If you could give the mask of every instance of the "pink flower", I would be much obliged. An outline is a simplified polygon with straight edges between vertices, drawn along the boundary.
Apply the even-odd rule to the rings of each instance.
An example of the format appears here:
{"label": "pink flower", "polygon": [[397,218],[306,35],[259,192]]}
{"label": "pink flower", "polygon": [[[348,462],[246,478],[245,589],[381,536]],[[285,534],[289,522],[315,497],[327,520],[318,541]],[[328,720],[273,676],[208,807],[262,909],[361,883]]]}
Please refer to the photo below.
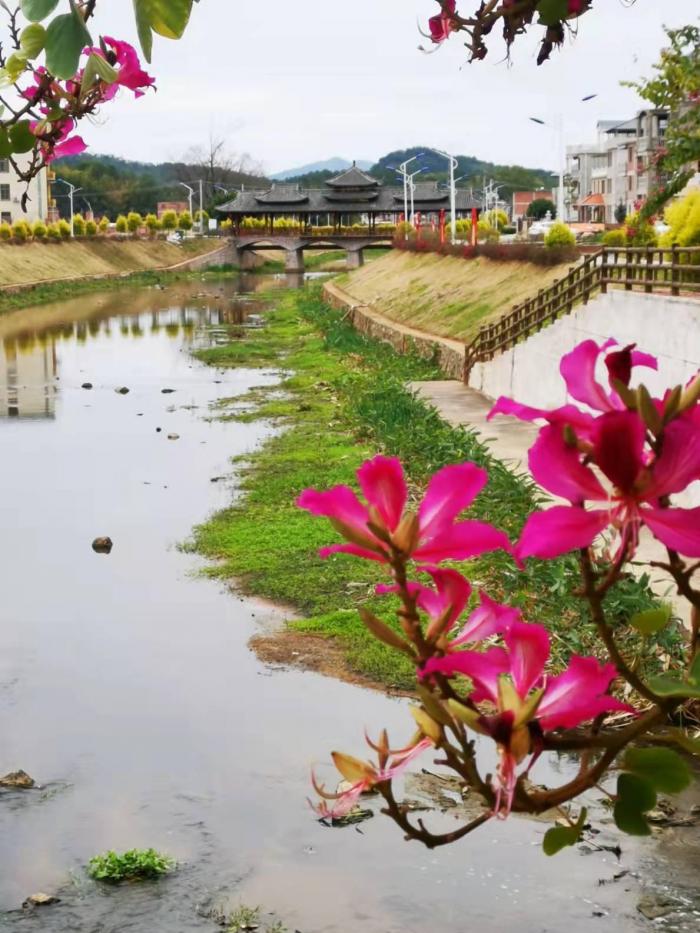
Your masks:
{"label": "pink flower", "polygon": [[[601,345],[592,340],[584,341],[563,357],[560,363],[560,371],[571,397],[598,412],[625,410],[624,404],[613,387],[612,380],[617,379],[627,387],[630,383],[633,367],[640,366],[657,369],[659,365],[654,357],[635,349],[634,343],[619,350],[608,352],[617,343],[610,339]],[[570,424],[582,437],[590,429],[593,421],[591,416],[571,404],[552,410],[545,410],[523,405],[505,397],[500,397],[489,413],[489,420],[498,414],[509,414],[526,421],[543,419],[553,423]],[[607,389],[596,379],[596,366],[603,353],[610,385]]]}
{"label": "pink flower", "polygon": [[79,155],[87,149],[87,145],[80,136],[75,135],[56,145],[51,152],[46,154],[44,160],[47,164],[55,159],[70,156]]}
{"label": "pink flower", "polygon": [[[660,453],[645,452],[645,426],[635,411],[611,411],[596,419],[590,449],[585,452],[612,485],[612,490],[606,490],[577,447],[568,445],[561,428],[553,424],[543,428],[529,454],[530,471],[537,482],[552,493],[570,500],[572,506],[557,506],[529,516],[516,549],[516,556],[521,559],[531,556],[551,558],[571,550],[590,546],[598,534],[611,525],[620,533],[620,548],[631,554],[637,546],[640,526],[644,524],[667,547],[689,557],[700,557],[700,507],[691,509],[664,507],[666,497],[682,491],[693,481],[700,478],[700,419],[692,415],[673,420],[664,430]],[[582,506],[586,501],[602,503],[603,508],[588,511]]]}
{"label": "pink flower", "polygon": [[426,34],[419,29],[422,35],[429,39],[436,44],[440,44],[448,38],[451,33],[457,31],[457,27],[455,23],[456,9],[456,0],[438,0],[441,7],[440,13],[428,19],[428,28],[429,32]]}
{"label": "pink flower", "polygon": [[[312,804],[312,809],[323,819],[339,819],[351,811],[362,794],[370,792],[377,784],[389,781],[404,771],[409,763],[433,745],[431,739],[423,738],[398,751],[391,751],[388,746],[388,739],[385,731],[378,746],[367,740],[371,747],[379,753],[380,767],[377,768],[372,764],[338,752],[332,752],[333,763],[349,786],[334,794],[327,791],[324,786],[318,783],[312,771],[312,785],[322,799],[317,805]],[[331,807],[327,805],[328,800],[334,801]]]}
{"label": "pink flower", "polygon": [[420,562],[435,564],[448,559],[463,560],[497,548],[511,549],[506,535],[488,524],[473,520],[455,521],[461,512],[470,505],[488,481],[486,472],[470,463],[447,466],[433,475],[416,515],[406,509],[408,494],[403,470],[399,459],[379,456],[363,464],[357,472],[358,483],[367,503],[363,503],[349,486],[337,486],[326,491],[304,490],[296,504],[315,515],[328,517],[336,530],[350,543],[322,548],[319,553],[322,557],[341,552],[385,563],[391,561],[392,551],[398,551]]}
{"label": "pink flower", "polygon": [[102,55],[115,67],[118,67],[118,76],[111,96],[105,95],[105,99],[110,99],[116,92],[118,86],[122,86],[132,90],[137,98],[145,95],[142,88],[155,87],[155,79],[142,69],[140,60],[135,48],[128,43],[105,36],[103,41],[112,51],[111,55],[107,56],[99,49],[90,50]]}
{"label": "pink flower", "polygon": [[528,755],[533,754],[529,770],[541,748],[541,734],[561,728],[573,728],[607,711],[631,709],[606,693],[617,672],[613,665],[600,665],[595,658],[573,655],[566,671],[550,679],[543,674],[550,654],[550,641],[546,628],[514,620],[503,636],[507,649],[493,647],[482,653],[473,651],[457,651],[440,658],[430,658],[422,670],[423,678],[437,672],[449,677],[461,675],[469,678],[474,686],[469,698],[476,704],[486,701],[497,710],[495,714],[474,710],[453,702],[448,705],[454,714],[476,731],[490,736],[498,745],[500,762],[494,785],[497,796],[495,813],[505,817],[511,810],[518,778],[517,767]]}

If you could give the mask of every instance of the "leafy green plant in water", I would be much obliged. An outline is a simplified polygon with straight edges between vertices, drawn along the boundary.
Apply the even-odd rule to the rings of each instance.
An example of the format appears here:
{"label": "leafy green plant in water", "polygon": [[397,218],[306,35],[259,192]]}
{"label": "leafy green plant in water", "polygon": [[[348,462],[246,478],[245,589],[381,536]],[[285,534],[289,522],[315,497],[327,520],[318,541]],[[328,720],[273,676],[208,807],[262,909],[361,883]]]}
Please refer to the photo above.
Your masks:
{"label": "leafy green plant in water", "polygon": [[88,865],[88,873],[93,880],[114,884],[130,881],[156,879],[173,870],[176,866],[175,860],[149,847],[145,850],[132,849],[122,854],[110,851],[91,859]]}

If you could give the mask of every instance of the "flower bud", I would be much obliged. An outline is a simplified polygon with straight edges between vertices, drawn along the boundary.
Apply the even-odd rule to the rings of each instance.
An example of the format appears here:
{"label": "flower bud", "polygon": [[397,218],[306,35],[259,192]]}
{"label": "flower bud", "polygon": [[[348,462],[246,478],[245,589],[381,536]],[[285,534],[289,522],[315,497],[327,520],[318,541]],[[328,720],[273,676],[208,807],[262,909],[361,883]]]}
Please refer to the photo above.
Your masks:
{"label": "flower bud", "polygon": [[644,385],[640,385],[637,389],[637,408],[647,428],[656,436],[660,434],[663,428],[663,421],[647,389]]}
{"label": "flower bud", "polygon": [[397,550],[407,555],[411,553],[415,548],[417,544],[420,531],[418,516],[414,513],[408,512],[403,517],[392,536],[392,541]]}
{"label": "flower bud", "polygon": [[332,752],[331,756],[337,769],[344,778],[354,784],[360,781],[369,780],[373,779],[376,775],[375,769],[368,762],[364,762],[358,759],[340,752]]}
{"label": "flower bud", "polygon": [[411,706],[410,711],[420,730],[426,737],[432,740],[435,744],[439,744],[442,739],[442,728],[422,707]]}

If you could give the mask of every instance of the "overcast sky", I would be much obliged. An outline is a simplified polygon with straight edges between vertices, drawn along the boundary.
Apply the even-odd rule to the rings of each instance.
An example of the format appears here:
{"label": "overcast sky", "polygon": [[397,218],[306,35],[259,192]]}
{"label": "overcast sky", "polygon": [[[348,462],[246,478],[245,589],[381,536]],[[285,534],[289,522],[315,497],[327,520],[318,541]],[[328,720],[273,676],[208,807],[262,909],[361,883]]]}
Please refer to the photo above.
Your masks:
{"label": "overcast sky", "polygon": [[[558,161],[553,134],[527,120],[529,114],[548,120],[565,111],[567,143],[592,139],[597,119],[627,119],[640,104],[633,91],[620,87],[620,81],[648,74],[663,42],[662,25],[678,26],[698,20],[698,0],[598,0],[595,10],[581,19],[578,37],[539,69],[535,63],[538,28],[531,38],[515,43],[511,66],[503,61],[503,47],[495,36],[487,61],[468,65],[458,36],[429,56],[419,51],[418,21],[423,22],[438,9],[434,0],[229,0],[202,0],[194,9],[191,25],[181,42],[156,39],[152,71],[158,80],[158,92],[136,102],[123,90],[119,101],[106,107],[96,125],[80,125],[90,150],[148,161],[174,160],[211,135],[225,138],[232,152],[248,152],[270,172],[334,156],[373,160],[391,150],[416,145],[433,146],[498,162],[555,168]],[[135,40],[131,0],[103,0],[97,6],[99,31]],[[578,101],[591,92],[601,96],[587,104]],[[462,0],[463,9],[470,12],[478,0]]]}

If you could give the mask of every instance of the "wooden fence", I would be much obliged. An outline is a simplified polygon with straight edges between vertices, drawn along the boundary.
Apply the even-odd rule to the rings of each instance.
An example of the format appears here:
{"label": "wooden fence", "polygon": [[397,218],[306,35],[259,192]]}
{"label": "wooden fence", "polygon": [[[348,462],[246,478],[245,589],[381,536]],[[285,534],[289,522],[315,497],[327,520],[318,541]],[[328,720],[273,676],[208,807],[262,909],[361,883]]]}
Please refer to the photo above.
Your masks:
{"label": "wooden fence", "polygon": [[674,246],[665,248],[653,247],[606,247],[586,257],[579,265],[572,267],[564,278],[559,279],[493,323],[482,326],[466,352],[465,377],[476,362],[489,360],[573,310],[575,305],[587,302],[595,292],[606,292],[611,287],[677,296],[681,294],[696,295],[700,294],[700,247],[680,247]]}

